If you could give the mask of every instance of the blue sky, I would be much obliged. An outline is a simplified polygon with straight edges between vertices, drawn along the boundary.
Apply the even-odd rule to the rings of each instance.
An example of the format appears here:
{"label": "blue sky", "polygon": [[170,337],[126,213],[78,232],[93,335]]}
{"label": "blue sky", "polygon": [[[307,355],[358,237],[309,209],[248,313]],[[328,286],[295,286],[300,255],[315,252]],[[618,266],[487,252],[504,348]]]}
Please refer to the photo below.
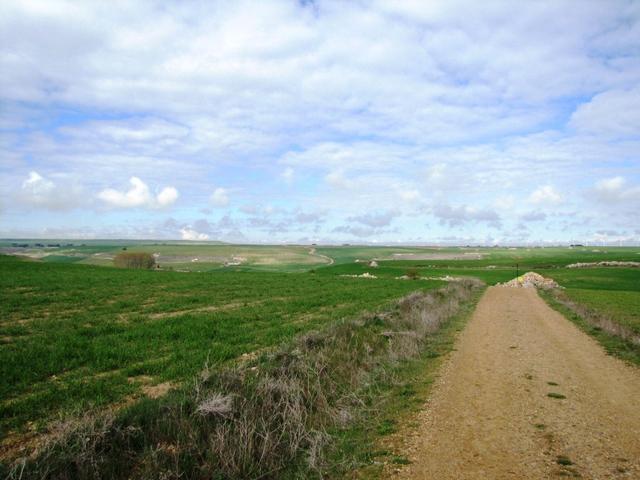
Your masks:
{"label": "blue sky", "polygon": [[82,2],[20,0],[0,3],[0,237],[145,238],[252,242],[492,243],[590,242],[640,244],[640,1],[471,2],[373,1]]}

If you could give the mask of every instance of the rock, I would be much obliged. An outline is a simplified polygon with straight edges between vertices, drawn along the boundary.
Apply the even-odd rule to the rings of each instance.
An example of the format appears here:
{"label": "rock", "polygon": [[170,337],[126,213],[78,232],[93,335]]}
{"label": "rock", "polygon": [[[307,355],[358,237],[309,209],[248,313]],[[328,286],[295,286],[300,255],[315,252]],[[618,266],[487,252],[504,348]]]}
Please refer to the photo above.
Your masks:
{"label": "rock", "polygon": [[583,262],[571,264],[567,265],[566,268],[579,268],[602,267],[621,267],[640,268],[640,262],[630,261],[601,261],[599,262]]}
{"label": "rock", "polygon": [[343,277],[362,278],[376,279],[378,277],[367,272],[364,273],[359,275],[352,274],[354,275],[345,274],[339,276]]}
{"label": "rock", "polygon": [[539,274],[534,272],[528,272],[505,283],[497,284],[499,286],[521,288],[536,288],[549,289],[558,288],[559,284],[552,279],[546,278]]}

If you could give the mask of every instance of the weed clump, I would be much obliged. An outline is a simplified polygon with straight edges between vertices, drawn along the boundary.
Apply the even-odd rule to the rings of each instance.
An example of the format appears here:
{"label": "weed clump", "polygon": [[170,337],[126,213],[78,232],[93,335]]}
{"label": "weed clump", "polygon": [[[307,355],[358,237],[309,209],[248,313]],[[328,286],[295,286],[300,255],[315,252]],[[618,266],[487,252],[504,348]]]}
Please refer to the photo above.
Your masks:
{"label": "weed clump", "polygon": [[548,397],[556,399],[566,399],[566,396],[562,394],[554,392],[551,392],[547,394]]}

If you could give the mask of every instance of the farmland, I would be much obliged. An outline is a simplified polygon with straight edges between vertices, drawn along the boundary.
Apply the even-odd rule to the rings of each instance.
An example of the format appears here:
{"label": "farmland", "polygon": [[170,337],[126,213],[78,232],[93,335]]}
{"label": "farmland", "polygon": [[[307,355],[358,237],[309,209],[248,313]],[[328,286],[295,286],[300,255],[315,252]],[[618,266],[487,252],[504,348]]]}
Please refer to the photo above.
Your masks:
{"label": "farmland", "polygon": [[[0,263],[0,380],[1,443],[7,449],[47,432],[55,422],[93,412],[123,409],[147,398],[161,397],[169,391],[178,391],[205,369],[237,364],[289,343],[307,332],[325,330],[343,319],[357,319],[362,313],[389,310],[397,299],[415,291],[435,291],[453,277],[477,278],[491,285],[512,279],[516,274],[532,270],[556,280],[569,298],[607,316],[635,332],[640,332],[640,268],[619,267],[565,268],[574,262],[639,261],[640,248],[476,248],[253,246],[144,242],[100,242],[70,246],[14,247],[4,242]],[[161,267],[151,271],[112,268],[114,255],[124,252],[154,252]],[[366,273],[376,278],[357,278]]]}
{"label": "farmland", "polygon": [[[201,370],[206,362],[214,365],[283,341],[303,331],[320,328],[327,323],[369,309],[374,310],[415,289],[417,285],[389,280],[369,284],[355,279],[304,274],[293,276],[284,274],[245,272],[191,273],[131,271],[81,265],[51,264],[0,257],[2,304],[0,366],[3,430],[24,428],[27,422],[35,422],[35,427],[63,412],[113,403],[138,392],[147,384],[182,381]],[[427,290],[443,284],[435,281],[418,285]]]}

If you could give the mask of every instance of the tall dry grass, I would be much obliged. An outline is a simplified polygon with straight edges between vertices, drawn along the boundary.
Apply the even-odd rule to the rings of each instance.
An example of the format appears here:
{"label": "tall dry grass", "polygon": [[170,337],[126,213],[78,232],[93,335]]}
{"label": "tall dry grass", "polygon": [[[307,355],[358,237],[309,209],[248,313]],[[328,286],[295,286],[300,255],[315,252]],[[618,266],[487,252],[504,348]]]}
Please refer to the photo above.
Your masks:
{"label": "tall dry grass", "polygon": [[385,378],[397,363],[419,355],[427,337],[458,311],[460,304],[472,296],[481,283],[470,280],[450,284],[439,290],[413,293],[403,298],[389,312],[365,314],[356,319],[335,324],[322,331],[308,333],[274,351],[253,360],[222,369],[213,370],[205,369],[192,385],[163,399],[143,402],[118,415],[106,415],[79,423],[32,458],[15,462],[8,474],[10,478],[92,479],[109,478],[230,478],[279,478],[285,475],[301,478],[320,476],[327,466],[326,455],[333,431],[349,425],[366,405],[361,392]]}

